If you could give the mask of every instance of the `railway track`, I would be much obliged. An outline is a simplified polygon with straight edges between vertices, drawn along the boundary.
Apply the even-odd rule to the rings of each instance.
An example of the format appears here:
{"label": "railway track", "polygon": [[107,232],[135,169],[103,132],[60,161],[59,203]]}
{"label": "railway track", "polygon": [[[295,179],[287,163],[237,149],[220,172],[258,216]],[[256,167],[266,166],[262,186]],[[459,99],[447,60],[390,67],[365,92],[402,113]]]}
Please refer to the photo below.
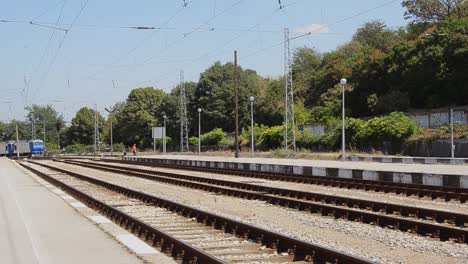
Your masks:
{"label": "railway track", "polygon": [[129,230],[150,244],[183,263],[276,263],[299,262],[330,263],[373,263],[368,260],[356,257],[312,243],[300,240],[225,217],[210,213],[191,207],[84,175],[38,162],[20,162],[22,166],[62,189],[89,206],[99,211],[121,226]]}
{"label": "railway track", "polygon": [[152,162],[153,163],[120,160],[102,159],[101,161],[112,163],[117,163],[139,165],[153,167],[167,168],[185,170],[214,173],[230,175],[236,175],[246,177],[259,178],[271,180],[319,185],[342,188],[355,189],[369,191],[402,194],[409,196],[428,197],[432,199],[443,199],[446,201],[457,200],[464,204],[468,199],[468,193],[467,189],[443,186],[434,186],[381,181],[377,181],[349,178],[328,177],[324,176],[301,175],[290,173],[279,173],[245,170],[229,168],[212,168],[182,165],[175,165]]}
{"label": "railway track", "polygon": [[99,163],[67,160],[65,163],[136,177],[212,192],[249,199],[257,199],[281,206],[309,211],[313,213],[340,218],[397,229],[431,237],[438,238],[442,241],[452,239],[457,242],[468,243],[468,230],[464,227],[468,220],[468,215],[445,211],[400,205],[324,194],[285,189],[264,186],[188,175],[124,167]]}

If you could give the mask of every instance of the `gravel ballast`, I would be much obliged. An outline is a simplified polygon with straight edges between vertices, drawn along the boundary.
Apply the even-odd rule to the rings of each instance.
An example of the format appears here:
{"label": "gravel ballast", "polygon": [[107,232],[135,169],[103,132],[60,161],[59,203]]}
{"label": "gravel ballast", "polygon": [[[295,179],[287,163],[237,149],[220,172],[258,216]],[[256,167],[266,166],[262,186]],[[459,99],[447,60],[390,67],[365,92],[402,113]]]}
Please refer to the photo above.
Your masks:
{"label": "gravel ballast", "polygon": [[[275,206],[261,201],[240,199],[156,182],[112,173],[55,162],[45,161],[44,162],[116,184],[142,191],[207,211],[241,220],[247,223],[253,224],[302,239],[338,249],[354,255],[372,259],[382,263],[466,263],[468,259],[468,245],[451,242],[443,242],[433,239],[405,233],[395,230],[339,219],[335,219]],[[277,182],[281,184],[289,184],[291,183]],[[435,200],[426,202],[437,203]],[[410,199],[419,202],[421,201],[416,199]]]}

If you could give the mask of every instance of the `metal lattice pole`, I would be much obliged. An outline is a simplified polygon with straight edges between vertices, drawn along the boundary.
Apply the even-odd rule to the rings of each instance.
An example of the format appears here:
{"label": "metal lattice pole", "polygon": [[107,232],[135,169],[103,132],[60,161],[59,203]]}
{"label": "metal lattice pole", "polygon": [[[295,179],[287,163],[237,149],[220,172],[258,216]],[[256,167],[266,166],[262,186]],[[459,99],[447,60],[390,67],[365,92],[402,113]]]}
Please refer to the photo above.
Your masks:
{"label": "metal lattice pole", "polygon": [[295,121],[294,104],[294,96],[293,85],[292,72],[291,59],[290,46],[289,29],[285,27],[284,32],[285,41],[284,39],[284,67],[285,87],[284,92],[285,98],[285,106],[284,129],[284,143],[285,149],[292,149],[296,151]]}
{"label": "metal lattice pole", "polygon": [[180,116],[180,151],[183,152],[189,151],[188,130],[188,124],[187,112],[186,103],[187,105],[185,89],[184,77],[184,73],[182,69],[180,72],[180,110],[179,108]]}

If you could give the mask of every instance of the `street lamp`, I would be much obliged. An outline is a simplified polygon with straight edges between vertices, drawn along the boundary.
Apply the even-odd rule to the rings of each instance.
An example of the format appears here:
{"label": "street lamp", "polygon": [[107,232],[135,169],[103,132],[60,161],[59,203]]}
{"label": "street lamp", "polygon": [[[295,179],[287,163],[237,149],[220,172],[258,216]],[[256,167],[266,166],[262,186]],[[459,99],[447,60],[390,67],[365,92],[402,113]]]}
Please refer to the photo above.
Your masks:
{"label": "street lamp", "polygon": [[253,106],[255,98],[252,96],[249,97],[249,98],[251,109],[251,156],[253,159],[254,155],[254,123]]}
{"label": "street lamp", "polygon": [[166,152],[166,122],[167,116],[165,115],[163,115],[164,128],[163,133],[163,153],[165,156]]}
{"label": "street lamp", "polygon": [[199,109],[197,110],[199,114],[199,120],[198,137],[198,155],[200,155],[201,149],[201,114],[202,110],[201,108],[197,108]]}
{"label": "street lamp", "polygon": [[342,160],[345,161],[345,88],[347,81],[345,78],[342,78],[340,82],[340,83],[342,87]]}

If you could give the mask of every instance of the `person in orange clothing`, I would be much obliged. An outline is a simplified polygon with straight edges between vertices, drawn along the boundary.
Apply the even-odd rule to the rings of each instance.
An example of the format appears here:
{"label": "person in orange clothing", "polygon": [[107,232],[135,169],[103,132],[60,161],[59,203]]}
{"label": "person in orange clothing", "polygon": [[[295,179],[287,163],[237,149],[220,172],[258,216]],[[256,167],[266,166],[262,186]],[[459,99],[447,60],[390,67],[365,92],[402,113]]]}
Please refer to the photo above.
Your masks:
{"label": "person in orange clothing", "polygon": [[137,150],[136,144],[133,144],[132,149],[133,155],[136,156]]}

